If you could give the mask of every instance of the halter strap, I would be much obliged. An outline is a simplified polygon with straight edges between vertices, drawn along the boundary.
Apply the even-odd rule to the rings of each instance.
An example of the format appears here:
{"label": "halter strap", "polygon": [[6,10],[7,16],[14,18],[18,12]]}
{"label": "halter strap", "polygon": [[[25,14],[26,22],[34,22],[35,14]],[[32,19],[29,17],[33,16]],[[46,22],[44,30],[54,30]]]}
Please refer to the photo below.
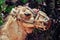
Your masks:
{"label": "halter strap", "polygon": [[[27,22],[23,19],[22,18],[18,18],[17,16],[13,14],[8,14],[15,18],[19,20],[21,20],[26,23],[32,24],[34,23]],[[30,9],[26,8],[34,14],[32,11],[32,9],[28,8]]]}
{"label": "halter strap", "polygon": [[34,13],[32,9],[28,7],[26,7],[27,9],[31,11],[34,16]]}

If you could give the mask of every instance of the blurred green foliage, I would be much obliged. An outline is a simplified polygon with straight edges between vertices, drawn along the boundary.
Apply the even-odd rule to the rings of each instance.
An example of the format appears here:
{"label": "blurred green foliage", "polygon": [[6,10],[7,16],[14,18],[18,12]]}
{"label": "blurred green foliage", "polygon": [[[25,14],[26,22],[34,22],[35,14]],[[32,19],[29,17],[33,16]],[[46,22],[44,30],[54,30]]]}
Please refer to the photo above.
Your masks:
{"label": "blurred green foliage", "polygon": [[5,0],[0,0],[0,27],[3,23],[1,12],[4,10],[4,6],[3,6],[5,2]]}
{"label": "blurred green foliage", "polygon": [[36,0],[38,3],[42,3],[44,0]]}
{"label": "blurred green foliage", "polygon": [[13,6],[9,6],[5,4],[5,0],[0,0],[0,26],[4,23],[3,20],[3,18],[1,12],[4,11],[8,13],[9,13],[14,6],[13,4]]}
{"label": "blurred green foliage", "polygon": [[3,23],[2,16],[0,14],[0,27]]}
{"label": "blurred green foliage", "polygon": [[25,3],[29,0],[20,0],[24,3]]}
{"label": "blurred green foliage", "polygon": [[2,7],[4,6],[2,6],[5,2],[5,0],[0,0],[0,14],[2,10]]}
{"label": "blurred green foliage", "polygon": [[[36,1],[39,3],[43,2],[44,0],[34,0]],[[29,0],[20,0],[24,3],[25,3]],[[33,1],[35,1],[33,0],[31,0]]]}
{"label": "blurred green foliage", "polygon": [[8,13],[12,10],[11,9],[15,7],[14,5],[12,6],[7,6],[5,10],[5,12],[9,12]]}
{"label": "blurred green foliage", "polygon": [[6,0],[0,0],[0,5],[2,5],[5,1]]}

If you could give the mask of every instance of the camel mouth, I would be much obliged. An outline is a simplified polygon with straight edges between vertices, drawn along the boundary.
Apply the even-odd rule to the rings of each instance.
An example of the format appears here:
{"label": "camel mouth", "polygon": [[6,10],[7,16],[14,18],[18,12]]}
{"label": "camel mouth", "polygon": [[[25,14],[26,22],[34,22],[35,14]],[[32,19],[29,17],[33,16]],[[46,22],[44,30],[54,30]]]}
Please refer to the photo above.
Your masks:
{"label": "camel mouth", "polygon": [[25,14],[26,17],[27,15],[27,17],[32,15],[28,13],[29,14]]}

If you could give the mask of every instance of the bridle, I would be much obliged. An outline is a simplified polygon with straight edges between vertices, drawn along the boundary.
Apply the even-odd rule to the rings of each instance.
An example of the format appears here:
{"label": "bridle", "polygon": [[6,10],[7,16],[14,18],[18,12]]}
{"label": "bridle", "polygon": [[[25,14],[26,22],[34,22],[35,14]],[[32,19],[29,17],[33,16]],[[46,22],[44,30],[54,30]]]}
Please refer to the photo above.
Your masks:
{"label": "bridle", "polygon": [[[33,24],[34,22],[33,23],[29,22],[26,22],[26,20],[21,18],[18,18],[17,15],[12,14],[8,14],[20,21],[22,20],[23,22]],[[27,7],[25,8],[32,12],[33,17],[34,19],[34,15],[35,15],[31,8]],[[18,16],[19,16],[19,15],[18,14]]]}
{"label": "bridle", "polygon": [[[27,20],[24,19],[22,18],[18,18],[17,15],[9,14],[12,15],[12,17],[16,18],[17,21],[21,21],[25,23],[32,24],[35,25],[35,20],[38,20],[40,16],[39,12],[37,15],[35,16],[35,12],[31,8],[28,7],[25,8],[32,12],[32,14],[34,19],[32,23],[31,22],[29,22],[30,20],[27,21]],[[19,15],[18,15],[19,16]],[[35,18],[34,18],[35,17]]]}

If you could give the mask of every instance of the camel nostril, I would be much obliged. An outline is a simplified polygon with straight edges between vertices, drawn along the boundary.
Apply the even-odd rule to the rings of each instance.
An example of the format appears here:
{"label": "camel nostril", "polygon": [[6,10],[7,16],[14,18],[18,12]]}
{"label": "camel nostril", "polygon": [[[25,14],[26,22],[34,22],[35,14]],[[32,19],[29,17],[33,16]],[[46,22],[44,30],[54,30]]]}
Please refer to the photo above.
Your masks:
{"label": "camel nostril", "polygon": [[30,16],[32,14],[25,14],[25,16]]}

